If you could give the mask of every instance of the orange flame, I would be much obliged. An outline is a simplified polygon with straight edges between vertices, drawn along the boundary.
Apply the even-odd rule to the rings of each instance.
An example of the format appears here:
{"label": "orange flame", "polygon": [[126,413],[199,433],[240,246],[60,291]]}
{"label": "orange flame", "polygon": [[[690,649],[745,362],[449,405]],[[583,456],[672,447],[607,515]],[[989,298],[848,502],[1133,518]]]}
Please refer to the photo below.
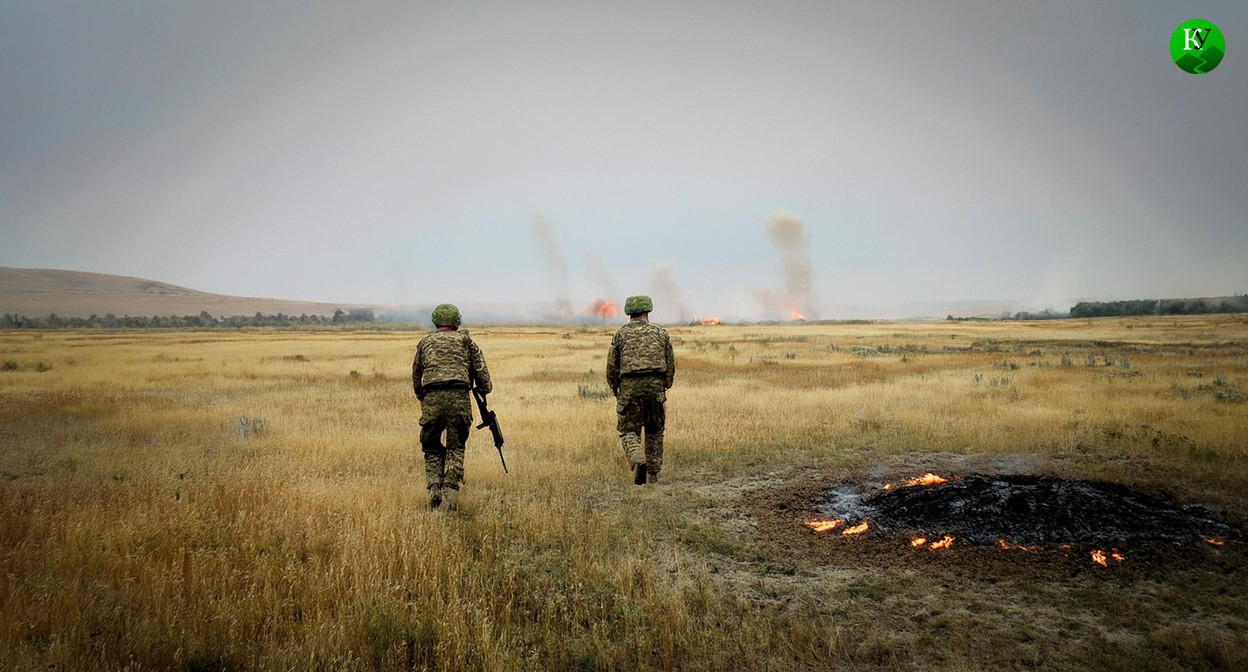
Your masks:
{"label": "orange flame", "polygon": [[1111,553],[1111,558],[1116,561],[1121,562],[1125,560],[1125,556],[1115,550],[1115,551]]}
{"label": "orange flame", "polygon": [[1091,558],[1093,562],[1100,565],[1104,567],[1108,566],[1107,560],[1103,550],[1098,549],[1091,552]]}
{"label": "orange flame", "polygon": [[930,544],[929,548],[933,550],[948,548],[952,546],[955,539],[952,535],[945,535],[941,540],[933,542]]}
{"label": "orange flame", "polygon": [[1204,540],[1209,544],[1217,546],[1221,546],[1225,545],[1225,541],[1213,538],[1205,538]]}
{"label": "orange flame", "polygon": [[842,522],[839,518],[831,521],[826,520],[818,521],[807,521],[805,524],[817,533],[821,533],[830,531],[837,527]]}
{"label": "orange flame", "polygon": [[704,326],[717,325],[721,324],[721,318],[717,317],[708,317],[704,318],[698,318],[697,322]]}
{"label": "orange flame", "polygon": [[605,319],[609,319],[617,317],[619,313],[617,306],[612,299],[603,300],[599,299],[594,302],[589,308],[589,312],[595,315],[599,318]]}
{"label": "orange flame", "polygon": [[923,537],[916,537],[909,543],[913,547],[920,547],[926,544],[928,540]]}
{"label": "orange flame", "polygon": [[947,482],[947,479],[941,477],[930,472],[928,472],[917,478],[910,479],[906,484],[911,486],[918,485],[933,485]]}
{"label": "orange flame", "polygon": [[800,312],[798,308],[786,302],[780,304],[780,307],[788,311],[789,313],[790,319],[800,321],[805,321],[805,316]]}
{"label": "orange flame", "polygon": [[1026,546],[1010,544],[1002,538],[999,538],[999,545],[1002,550],[1019,550],[1027,552],[1032,552],[1038,550],[1038,546]]}
{"label": "orange flame", "polygon": [[857,525],[847,528],[841,532],[842,536],[848,536],[861,534],[867,531],[869,526],[867,521],[864,521]]}
{"label": "orange flame", "polygon": [[[909,479],[904,484],[904,486],[934,485],[947,482],[948,480],[933,473],[927,472],[921,476]],[[889,490],[898,487],[892,483],[885,483],[882,489]]]}

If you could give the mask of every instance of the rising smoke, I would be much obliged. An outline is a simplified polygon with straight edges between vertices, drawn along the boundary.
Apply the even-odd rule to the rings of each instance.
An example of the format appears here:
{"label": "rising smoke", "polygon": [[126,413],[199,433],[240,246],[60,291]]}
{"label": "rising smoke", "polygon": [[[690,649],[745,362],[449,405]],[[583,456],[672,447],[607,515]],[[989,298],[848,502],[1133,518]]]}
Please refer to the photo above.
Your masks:
{"label": "rising smoke", "polygon": [[[780,253],[784,286],[780,294],[780,305],[763,306],[765,311],[788,310],[791,314],[795,308],[804,319],[817,319],[817,299],[813,288],[814,270],[809,257],[808,241],[802,220],[789,214],[780,212],[769,216],[765,222],[766,235]],[[772,301],[770,291],[761,295]]]}
{"label": "rising smoke", "polygon": [[687,323],[690,318],[690,312],[688,306],[683,303],[680,289],[674,278],[674,270],[671,264],[665,262],[658,264],[652,269],[649,282],[649,289],[655,302],[657,311],[670,313],[674,311],[680,323]]}
{"label": "rising smoke", "polygon": [[570,316],[574,311],[573,307],[568,295],[568,265],[559,248],[552,228],[544,216],[539,214],[532,223],[539,256],[546,270],[551,274],[552,280],[555,284],[555,305],[560,317]]}

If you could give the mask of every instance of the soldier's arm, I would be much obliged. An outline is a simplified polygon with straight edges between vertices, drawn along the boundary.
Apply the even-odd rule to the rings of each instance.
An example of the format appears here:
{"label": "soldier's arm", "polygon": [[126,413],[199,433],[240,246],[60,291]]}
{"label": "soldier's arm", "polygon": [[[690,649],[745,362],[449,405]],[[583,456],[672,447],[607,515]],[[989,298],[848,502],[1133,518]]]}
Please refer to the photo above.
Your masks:
{"label": "soldier's arm", "polygon": [[424,395],[421,380],[423,372],[423,361],[421,348],[418,346],[413,362],[412,368],[413,386],[415,395],[422,400]]}
{"label": "soldier's arm", "polygon": [[675,366],[674,353],[670,338],[665,338],[665,357],[666,361],[665,376],[665,387],[670,388],[673,384],[675,372]]}
{"label": "soldier's arm", "polygon": [[470,356],[470,370],[471,376],[475,381],[475,386],[484,394],[489,394],[492,390],[492,383],[485,359],[480,349],[475,343],[469,340],[468,345]]}
{"label": "soldier's arm", "polygon": [[619,387],[619,332],[613,337],[608,353],[606,368],[606,377],[608,385],[614,395]]}

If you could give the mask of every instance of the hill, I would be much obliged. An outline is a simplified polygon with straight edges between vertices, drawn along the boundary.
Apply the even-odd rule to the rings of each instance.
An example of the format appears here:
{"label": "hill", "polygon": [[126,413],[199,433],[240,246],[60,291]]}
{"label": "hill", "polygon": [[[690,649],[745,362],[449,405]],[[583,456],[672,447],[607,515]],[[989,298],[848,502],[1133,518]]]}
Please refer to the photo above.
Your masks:
{"label": "hill", "polygon": [[53,313],[62,317],[88,317],[93,314],[102,316],[110,313],[118,316],[197,315],[204,311],[214,316],[252,315],[258,312],[269,314],[283,313],[293,315],[303,314],[329,316],[339,309],[346,310],[363,304],[340,304],[220,295],[147,279],[67,270],[0,267],[0,312],[31,317],[44,317]]}

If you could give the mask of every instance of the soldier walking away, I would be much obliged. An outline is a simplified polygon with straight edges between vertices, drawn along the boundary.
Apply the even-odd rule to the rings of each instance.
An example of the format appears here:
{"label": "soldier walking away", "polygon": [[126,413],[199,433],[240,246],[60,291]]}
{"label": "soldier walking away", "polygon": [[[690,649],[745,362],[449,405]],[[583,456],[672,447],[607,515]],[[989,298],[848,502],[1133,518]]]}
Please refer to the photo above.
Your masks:
{"label": "soldier walking away", "polygon": [[[649,314],[654,307],[649,296],[630,296],[624,304],[631,321],[619,329],[612,339],[607,362],[607,382],[617,400],[618,430],[636,484],[655,483],[662,468],[666,391],[673,383],[675,364],[671,341],[665,329],[649,322]],[[641,435],[644,427],[644,449]]]}
{"label": "soldier walking away", "polygon": [[460,311],[452,304],[441,304],[432,311],[432,319],[437,331],[424,337],[418,343],[412,369],[414,391],[421,404],[420,439],[424,456],[430,507],[437,508],[445,502],[445,508],[452,510],[457,508],[458,491],[464,479],[463,467],[466,441],[472,421],[472,414],[469,391],[474,385],[484,395],[492,391],[492,384],[483,354],[466,332],[457,330],[461,322]]}

